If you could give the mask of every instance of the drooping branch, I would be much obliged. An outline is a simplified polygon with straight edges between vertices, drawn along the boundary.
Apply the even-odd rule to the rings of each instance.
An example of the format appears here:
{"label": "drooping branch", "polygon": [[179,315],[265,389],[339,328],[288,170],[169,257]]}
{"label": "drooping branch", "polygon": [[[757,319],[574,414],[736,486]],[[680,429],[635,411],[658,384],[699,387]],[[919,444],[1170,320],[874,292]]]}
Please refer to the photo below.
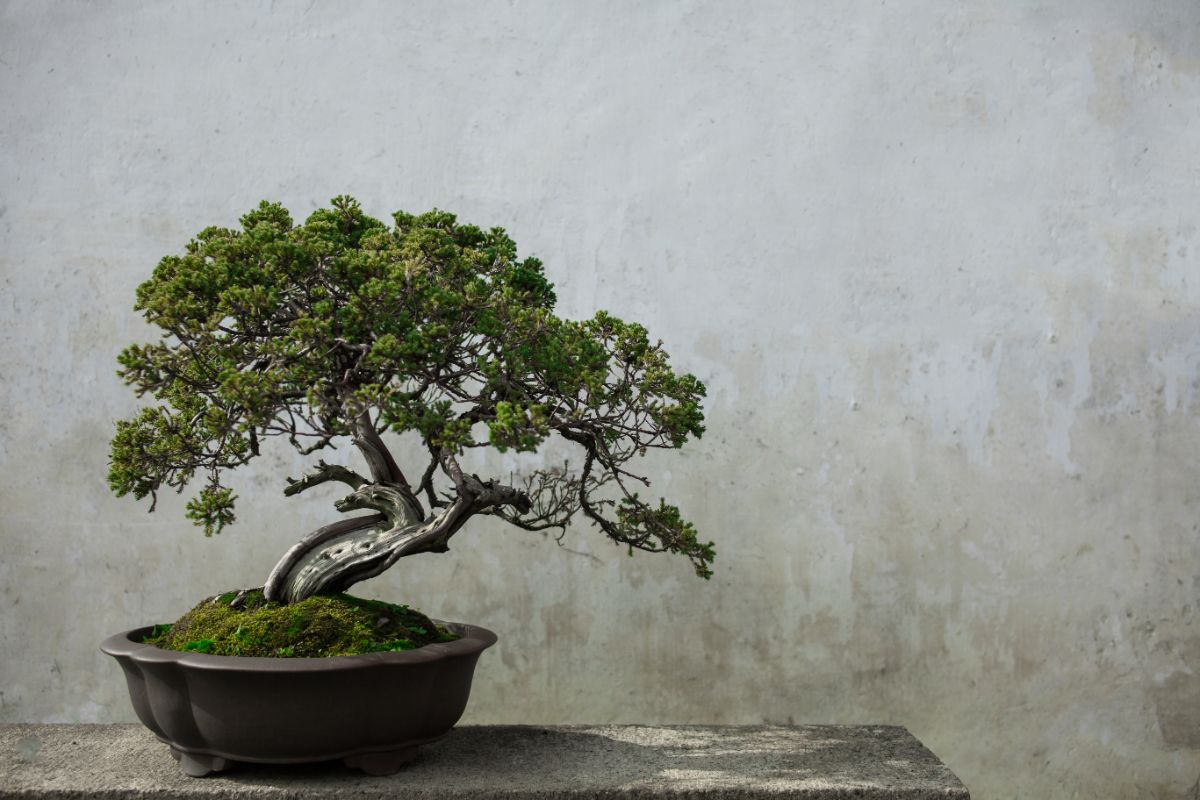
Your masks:
{"label": "drooping branch", "polygon": [[[559,430],[565,438],[583,447],[586,456],[578,485],[578,503],[583,515],[599,528],[612,540],[633,550],[680,553],[688,557],[698,575],[705,578],[712,577],[710,565],[715,553],[714,544],[699,541],[694,525],[683,518],[678,508],[660,499],[657,507],[646,503],[626,484],[626,478],[644,485],[649,483],[647,479],[620,467],[629,456],[612,454],[601,437],[573,428]],[[619,490],[618,499],[592,496],[594,489],[611,480]],[[598,466],[602,473],[601,479],[594,481],[591,474]]]}

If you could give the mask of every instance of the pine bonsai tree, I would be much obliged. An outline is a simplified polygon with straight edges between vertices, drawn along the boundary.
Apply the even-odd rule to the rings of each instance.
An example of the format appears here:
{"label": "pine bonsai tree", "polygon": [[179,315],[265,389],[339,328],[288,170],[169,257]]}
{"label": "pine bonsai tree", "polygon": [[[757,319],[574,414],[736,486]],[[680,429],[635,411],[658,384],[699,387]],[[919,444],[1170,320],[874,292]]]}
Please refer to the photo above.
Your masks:
{"label": "pine bonsai tree", "polygon": [[[406,555],[446,551],[451,537],[474,515],[489,514],[529,530],[562,529],[578,514],[631,550],[680,553],[707,579],[714,552],[673,504],[646,502],[637,491],[650,483],[631,464],[650,448],[674,448],[703,433],[702,382],[672,370],[661,344],[650,341],[644,328],[601,312],[582,322],[555,317],[555,295],[538,259],[518,259],[515,244],[502,229],[481,230],[439,210],[416,216],[398,211],[392,227],[365,215],[353,199],[341,196],[297,226],[281,205],[265,202],[241,219],[241,230],[209,227],[189,242],[183,255],[165,257],[137,291],[136,309],[163,331],[159,342],[129,345],[120,355],[120,377],[158,402],[116,426],[108,479],[115,494],[154,499],[164,486],[181,492],[199,475],[204,482],[186,513],[211,536],[233,521],[235,496],[222,478],[258,455],[263,439],[282,436],[303,455],[317,454],[349,439],[365,459],[368,475],[319,459],[311,472],[287,481],[286,496],[332,480],[351,490],[334,505],[341,512],[364,511],[311,532],[285,553],[269,574],[263,591],[268,600],[291,603],[378,575]],[[515,486],[464,472],[459,459],[468,448],[533,451],[554,436],[571,443],[578,456],[576,467],[537,471]],[[380,435],[386,432],[419,436],[428,460],[411,473],[401,469]]]}

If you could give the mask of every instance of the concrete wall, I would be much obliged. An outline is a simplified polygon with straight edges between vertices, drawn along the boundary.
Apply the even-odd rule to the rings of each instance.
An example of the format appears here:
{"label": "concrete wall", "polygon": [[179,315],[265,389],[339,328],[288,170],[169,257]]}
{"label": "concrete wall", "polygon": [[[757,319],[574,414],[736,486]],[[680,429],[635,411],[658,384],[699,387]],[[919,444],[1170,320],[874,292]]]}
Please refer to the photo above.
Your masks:
{"label": "concrete wall", "polygon": [[978,797],[1194,797],[1200,772],[1200,230],[1200,6],[1191,0],[1161,2],[795,3],[28,3],[0,3],[0,536],[0,721],[131,720],[122,679],[95,645],[111,631],[173,617],[213,591],[255,584],[295,536],[332,518],[335,490],[287,500],[279,490],[301,461],[279,449],[240,478],[241,524],[207,541],[168,499],[156,514],[109,495],[103,479],[112,420],[132,413],[136,401],[113,375],[115,352],[149,332],[131,309],[134,289],[158,260],[207,224],[230,224],[262,198],[280,199],[300,218],[338,192],[354,193],[373,214],[444,207],[473,223],[506,226],[525,252],[543,256],[569,318],[601,308],[644,322],[710,387],[708,437],[654,464],[662,492],[678,501],[720,548],[716,577],[706,585],[670,556],[627,558],[589,529],[574,530],[561,548],[532,534],[476,523],[448,555],[409,560],[362,591],[497,629],[503,642],[484,658],[467,722],[884,722],[905,724],[959,772]]}

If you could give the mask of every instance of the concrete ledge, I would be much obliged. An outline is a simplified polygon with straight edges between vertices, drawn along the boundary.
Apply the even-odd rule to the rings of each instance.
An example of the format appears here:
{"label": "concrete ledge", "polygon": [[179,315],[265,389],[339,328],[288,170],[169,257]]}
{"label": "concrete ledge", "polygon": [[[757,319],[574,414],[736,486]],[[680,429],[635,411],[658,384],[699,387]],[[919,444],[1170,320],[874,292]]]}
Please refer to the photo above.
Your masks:
{"label": "concrete ledge", "polygon": [[184,777],[165,746],[141,725],[0,725],[0,798],[415,798],[421,800],[483,800],[487,798],[554,800],[669,798],[714,799],[851,798],[888,799],[969,798],[968,792],[951,771],[901,726],[700,727],[596,726],[588,727],[466,726],[455,729],[442,741],[424,747],[417,761],[389,777],[369,777],[338,764],[279,766],[241,764],[221,775],[198,779]]}

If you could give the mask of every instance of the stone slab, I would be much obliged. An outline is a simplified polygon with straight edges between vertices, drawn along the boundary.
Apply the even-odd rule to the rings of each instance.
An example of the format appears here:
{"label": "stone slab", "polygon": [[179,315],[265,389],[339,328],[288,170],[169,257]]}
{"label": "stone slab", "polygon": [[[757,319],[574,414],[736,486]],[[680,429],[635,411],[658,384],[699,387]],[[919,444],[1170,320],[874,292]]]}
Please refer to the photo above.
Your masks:
{"label": "stone slab", "polygon": [[483,800],[489,798],[552,800],[671,798],[739,800],[798,798],[851,798],[921,800],[928,798],[970,798],[967,790],[950,770],[904,728],[891,726],[462,726],[437,743],[425,746],[417,760],[391,777],[370,777],[336,763],[286,766],[238,764],[231,771],[200,779],[184,777],[165,746],[141,725],[16,725],[0,725],[0,798],[290,798],[404,798],[414,800]]}

